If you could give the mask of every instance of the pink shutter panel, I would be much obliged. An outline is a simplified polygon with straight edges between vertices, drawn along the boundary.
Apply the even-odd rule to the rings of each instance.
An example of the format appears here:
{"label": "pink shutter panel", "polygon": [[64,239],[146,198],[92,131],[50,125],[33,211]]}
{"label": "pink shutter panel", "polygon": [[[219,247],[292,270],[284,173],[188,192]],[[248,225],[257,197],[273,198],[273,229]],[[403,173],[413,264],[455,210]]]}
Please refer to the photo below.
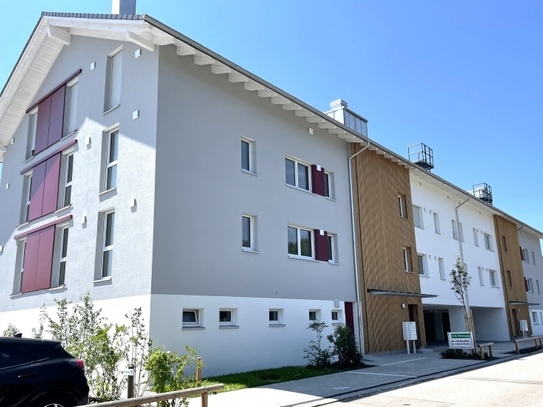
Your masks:
{"label": "pink shutter panel", "polygon": [[64,104],[65,102],[65,86],[63,86],[53,93],[50,98],[51,102],[50,107],[49,130],[48,137],[48,142],[47,147],[55,143],[61,139],[63,135]]}
{"label": "pink shutter panel", "polygon": [[52,226],[39,232],[40,237],[39,240],[38,263],[35,285],[35,290],[50,288],[51,284],[51,277],[53,256],[54,238],[55,227]]}
{"label": "pink shutter panel", "polygon": [[325,194],[325,185],[324,168],[313,164],[311,167],[312,175],[312,192],[319,195],[324,196]]}
{"label": "pink shutter panel", "polygon": [[21,292],[27,292],[34,291],[36,283],[36,278],[38,271],[38,256],[39,248],[40,234],[38,231],[37,233],[29,234],[26,241],[26,245],[24,261],[24,270],[21,288]]}
{"label": "pink shutter panel", "polygon": [[51,105],[51,98],[47,98],[41,102],[38,106],[38,111],[37,124],[35,144],[35,154],[36,154],[44,150],[48,145],[49,125]]}
{"label": "pink shutter panel", "polygon": [[60,173],[60,167],[61,155],[60,153],[46,160],[46,170],[45,175],[43,196],[42,211],[42,216],[55,211],[58,205],[58,192]]}
{"label": "pink shutter panel", "polygon": [[29,214],[28,218],[30,222],[31,221],[38,218],[42,216],[42,211],[44,191],[45,186],[46,168],[47,161],[40,164],[33,168],[32,176],[31,193],[30,201]]}
{"label": "pink shutter panel", "polygon": [[315,259],[321,261],[328,261],[328,245],[327,232],[323,230],[323,235],[321,235],[319,229],[314,229],[315,251]]}

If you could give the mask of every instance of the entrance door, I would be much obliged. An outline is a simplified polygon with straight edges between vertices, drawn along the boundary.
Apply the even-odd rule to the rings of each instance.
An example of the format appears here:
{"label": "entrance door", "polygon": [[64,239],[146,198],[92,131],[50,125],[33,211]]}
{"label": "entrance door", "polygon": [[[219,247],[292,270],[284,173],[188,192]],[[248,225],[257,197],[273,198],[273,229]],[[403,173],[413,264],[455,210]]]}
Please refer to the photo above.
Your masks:
{"label": "entrance door", "polygon": [[447,312],[443,312],[442,315],[443,327],[445,339],[447,340],[447,333],[450,332],[451,332],[450,321],[449,313]]}
{"label": "entrance door", "polygon": [[435,316],[434,312],[429,311],[425,311],[423,315],[424,315],[424,323],[426,335],[427,342],[436,341],[437,339],[435,325]]}

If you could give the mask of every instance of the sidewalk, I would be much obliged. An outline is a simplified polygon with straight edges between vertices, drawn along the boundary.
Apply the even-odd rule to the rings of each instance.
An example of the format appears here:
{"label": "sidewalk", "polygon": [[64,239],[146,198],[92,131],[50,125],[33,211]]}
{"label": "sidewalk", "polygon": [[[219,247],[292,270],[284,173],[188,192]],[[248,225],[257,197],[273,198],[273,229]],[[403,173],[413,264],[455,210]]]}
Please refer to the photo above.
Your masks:
{"label": "sidewalk", "polygon": [[[303,407],[315,407],[339,400],[371,394],[449,375],[524,356],[510,353],[515,351],[515,342],[499,342],[492,347],[495,359],[491,361],[471,360],[441,359],[439,353],[447,347],[418,350],[416,354],[394,353],[366,354],[363,359],[365,363],[374,367],[264,386],[210,395],[209,407],[286,407],[292,406]],[[190,407],[201,407],[201,399],[191,399]],[[535,345],[531,342],[522,342],[521,349],[531,348]]]}

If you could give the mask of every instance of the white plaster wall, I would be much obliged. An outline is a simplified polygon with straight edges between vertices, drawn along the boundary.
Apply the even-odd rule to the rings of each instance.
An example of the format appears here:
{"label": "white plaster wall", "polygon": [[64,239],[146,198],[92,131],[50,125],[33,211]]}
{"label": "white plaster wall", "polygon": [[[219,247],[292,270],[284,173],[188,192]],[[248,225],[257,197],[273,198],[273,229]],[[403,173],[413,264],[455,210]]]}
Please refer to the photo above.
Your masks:
{"label": "white plaster wall", "polygon": [[[523,273],[525,278],[531,278],[533,285],[533,292],[527,292],[527,300],[531,303],[543,304],[543,265],[540,242],[539,238],[528,230],[529,229],[520,228],[518,234],[520,247],[528,250],[528,260],[522,262]],[[535,308],[542,308],[534,305]]]}
{"label": "white plaster wall", "polygon": [[[185,345],[193,347],[205,362],[204,376],[208,376],[266,368],[307,364],[303,351],[316,336],[312,330],[307,328],[310,322],[308,318],[309,310],[320,310],[321,318],[329,326],[323,332],[323,348],[329,345],[325,336],[333,332],[334,327],[331,320],[331,312],[334,307],[334,301],[245,297],[173,295],[163,295],[153,294],[151,302],[151,336],[154,346],[185,353]],[[203,314],[203,329],[182,329],[182,308],[200,309]],[[238,328],[220,328],[219,323],[219,310],[222,308],[236,309]],[[268,319],[269,309],[283,309],[284,326],[276,327],[270,326]],[[339,302],[340,310],[344,309],[344,302]]]}
{"label": "white plaster wall", "polygon": [[[0,258],[0,275],[3,281],[0,287],[0,312],[39,308],[43,304],[51,307],[54,299],[66,298],[76,302],[88,292],[94,300],[138,295],[150,292],[152,264],[152,244],[154,189],[158,51],[153,53],[143,50],[139,59],[134,57],[136,46],[132,44],[72,36],[72,44],[63,49],[34,99],[38,100],[80,68],[77,108],[77,132],[63,142],[75,138],[79,142],[75,145],[72,196],[72,207],[52,214],[17,229],[22,199],[22,177],[19,171],[32,164],[24,162],[28,121],[25,117],[15,134],[15,141],[5,154],[0,199],[0,244],[4,246]],[[63,288],[16,295],[12,295],[17,249],[13,236],[67,214],[73,215],[69,233],[66,284]],[[99,211],[115,208],[116,214],[112,280],[101,284],[94,283]],[[120,127],[117,190],[100,196],[100,170],[102,155],[102,133],[118,123]],[[105,83],[106,57],[121,45],[123,46],[121,105],[107,114],[103,114]],[[140,110],[140,119],[132,120],[133,110]],[[133,197],[137,202],[136,208],[130,208],[129,203]],[[9,190],[4,187],[5,183],[11,184]],[[97,68],[89,69],[94,61]],[[80,222],[84,216],[87,223]]]}

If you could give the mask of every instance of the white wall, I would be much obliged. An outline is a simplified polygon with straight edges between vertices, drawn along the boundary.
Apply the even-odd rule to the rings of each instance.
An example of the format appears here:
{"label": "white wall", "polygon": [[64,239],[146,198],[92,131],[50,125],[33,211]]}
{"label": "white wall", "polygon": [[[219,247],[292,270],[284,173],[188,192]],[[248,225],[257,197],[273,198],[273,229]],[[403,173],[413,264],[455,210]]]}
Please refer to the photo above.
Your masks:
{"label": "white wall", "polygon": [[528,250],[528,260],[522,262],[524,277],[532,280],[532,284],[533,290],[527,292],[527,301],[533,305],[529,305],[530,316],[532,327],[533,335],[543,335],[543,262],[541,252],[540,240],[535,234],[531,233],[528,229],[520,228],[518,234],[520,247]]}

